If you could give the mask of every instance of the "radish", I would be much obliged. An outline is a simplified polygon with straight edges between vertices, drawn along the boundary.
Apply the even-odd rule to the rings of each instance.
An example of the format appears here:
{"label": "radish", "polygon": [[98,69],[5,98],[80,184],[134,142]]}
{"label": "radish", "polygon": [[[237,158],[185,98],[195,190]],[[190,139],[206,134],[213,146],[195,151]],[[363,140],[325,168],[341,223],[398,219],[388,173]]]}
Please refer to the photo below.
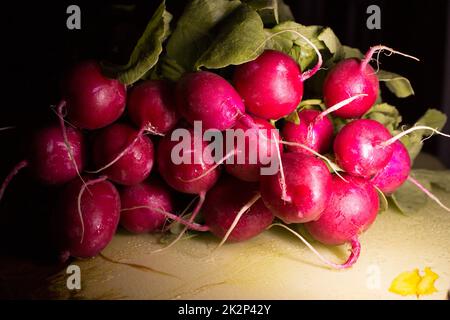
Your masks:
{"label": "radish", "polygon": [[[276,154],[277,144],[271,141],[271,135],[275,127],[267,121],[263,119],[252,117],[252,119],[255,124],[256,128],[249,129],[246,125],[239,121],[233,129],[236,130],[242,130],[245,134],[245,141],[235,141],[235,150],[232,163],[225,162],[225,168],[228,173],[244,181],[253,182],[259,181],[261,167],[267,164],[265,160],[271,160]],[[275,133],[276,140],[279,140],[279,133],[277,129]],[[282,148],[280,145],[279,149],[282,153]]]}
{"label": "radish", "polygon": [[208,193],[202,211],[206,226],[208,226],[210,231],[216,236],[223,239],[223,243],[227,239],[234,242],[247,240],[254,237],[264,231],[272,222],[274,218],[272,213],[264,204],[260,197],[257,183],[244,182],[230,176],[223,176],[218,182]]}
{"label": "radish", "polygon": [[374,175],[387,165],[393,153],[393,146],[390,144],[382,145],[392,137],[388,130],[380,123],[376,121],[368,119],[357,119],[345,125],[336,136],[333,147],[337,162],[345,171],[351,174],[368,178]]}
{"label": "radish", "polygon": [[[281,134],[284,139],[290,142],[296,142],[307,146],[318,153],[325,153],[329,150],[333,137],[334,129],[331,120],[327,117],[318,118],[320,111],[309,109],[305,109],[297,113],[300,120],[299,124],[288,121],[284,124]],[[287,146],[288,151],[299,153],[309,154],[309,152],[303,148],[296,146]]]}
{"label": "radish", "polygon": [[78,258],[87,258],[95,256],[99,253],[108,245],[116,231],[119,222],[120,214],[120,197],[118,192],[111,182],[106,181],[106,176],[86,182],[84,185],[80,180],[74,180],[65,187],[60,198],[60,207],[56,220],[55,231],[59,238],[58,242],[61,246],[62,253],[61,257],[64,261],[70,256]]}
{"label": "radish", "polygon": [[93,144],[92,150],[94,163],[101,168],[90,173],[98,173],[102,171],[114,182],[125,185],[132,185],[141,182],[147,178],[152,170],[154,159],[154,149],[152,141],[140,131],[139,132],[128,125],[116,123],[101,130],[95,138]]}
{"label": "radish", "polygon": [[[171,140],[171,135],[164,136],[159,142],[157,154],[157,160],[159,172],[167,184],[176,190],[180,192],[199,195],[199,200],[190,217],[188,222],[192,223],[198,214],[205,200],[206,193],[217,181],[220,175],[220,171],[217,165],[214,164],[214,159],[210,152],[203,152],[208,148],[208,144],[202,139],[202,134],[194,131],[194,129],[190,128],[186,132],[188,135],[186,143]],[[180,239],[187,229],[186,226],[175,240],[170,246]],[[181,159],[188,158],[186,162],[175,163],[175,157],[180,157]],[[180,144],[186,148],[178,149]]]}
{"label": "radish", "polygon": [[375,70],[369,64],[372,57],[375,52],[380,52],[387,49],[389,52],[398,54],[417,60],[417,58],[404,54],[384,46],[376,46],[369,49],[363,60],[355,58],[350,58],[342,60],[333,67],[328,73],[325,79],[323,89],[324,102],[328,108],[349,97],[360,94],[366,94],[356,100],[341,108],[333,112],[334,115],[343,118],[359,118],[371,108],[377,99],[379,88],[379,81]]}
{"label": "radish", "polygon": [[128,97],[127,111],[134,124],[140,128],[146,128],[147,131],[158,134],[164,134],[173,129],[179,118],[176,109],[174,94],[175,89],[170,82],[163,80],[147,80],[136,85],[131,91]]}
{"label": "radish", "polygon": [[[297,107],[301,100],[303,95],[303,82],[315,74],[319,69],[322,63],[322,58],[319,51],[312,43],[299,33],[292,31],[292,32],[304,38],[315,50],[318,56],[318,61],[314,68],[301,74],[300,67],[294,59],[288,55],[282,52],[271,50],[266,50],[256,59],[243,64],[236,67],[234,74],[233,82],[237,90],[243,99],[248,111],[252,114],[264,119],[278,119],[291,113]],[[282,32],[291,32],[289,29]]]}
{"label": "radish", "polygon": [[167,217],[160,211],[172,212],[174,208],[174,200],[171,192],[166,185],[154,178],[136,185],[124,187],[120,192],[121,203],[122,207],[121,214],[120,223],[124,228],[133,233],[142,233],[155,231],[161,229]]}
{"label": "radish", "polygon": [[360,250],[360,245],[358,237],[361,233],[368,229],[375,219],[379,208],[379,201],[377,192],[370,182],[362,178],[348,175],[345,175],[346,182],[337,176],[332,177],[331,197],[325,209],[318,220],[309,222],[305,224],[307,231],[317,240],[328,245],[338,245],[350,242],[353,250],[347,262],[341,265],[332,265],[338,268],[348,268],[356,262],[359,256]]}
{"label": "radish", "polygon": [[407,179],[409,175],[411,168],[411,161],[407,150],[404,146],[400,141],[397,141],[392,144],[393,148],[393,153],[389,161],[371,180],[372,184],[386,194],[391,194],[397,190]]}
{"label": "radish", "polygon": [[192,125],[196,121],[201,121],[204,129],[216,129],[221,131],[233,127],[240,118],[244,118],[243,120],[252,125],[245,113],[245,108],[242,99],[233,87],[223,78],[216,74],[206,71],[201,71],[193,73],[187,73],[178,81],[176,89],[176,99],[178,112]]}
{"label": "radish", "polygon": [[42,183],[50,185],[57,185],[66,183],[75,178],[84,167],[85,149],[85,144],[83,136],[79,130],[70,127],[66,131],[67,140],[70,147],[70,152],[69,152],[62,132],[59,126],[55,125],[50,126],[40,129],[31,137],[28,153],[28,159],[22,161],[15,166],[11,172],[5,179],[0,189],[0,199],[2,198],[7,186],[14,176],[24,167],[29,167],[34,177]]}
{"label": "radish", "polygon": [[68,74],[63,84],[63,98],[67,103],[67,114],[69,121],[80,128],[89,129],[96,129],[104,127],[116,121],[122,114],[125,108],[126,96],[126,87],[117,80],[108,78],[104,76],[98,63],[94,61],[85,61],[76,65]]}
{"label": "radish", "polygon": [[[331,191],[331,175],[326,165],[320,160],[312,156],[296,153],[285,153],[281,157],[279,174],[273,175],[261,175],[260,182],[261,196],[266,206],[272,211],[274,215],[282,220],[286,223],[301,223],[316,220],[327,206]],[[285,176],[283,172],[290,173]]]}

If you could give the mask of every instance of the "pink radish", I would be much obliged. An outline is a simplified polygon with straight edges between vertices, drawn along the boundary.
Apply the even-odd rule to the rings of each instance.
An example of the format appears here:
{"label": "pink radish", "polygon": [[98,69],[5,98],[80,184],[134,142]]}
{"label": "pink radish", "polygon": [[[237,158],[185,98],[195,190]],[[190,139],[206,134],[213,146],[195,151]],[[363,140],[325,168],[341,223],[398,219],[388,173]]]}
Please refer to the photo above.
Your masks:
{"label": "pink radish", "polygon": [[[297,113],[300,120],[299,125],[287,120],[284,126],[281,133],[284,139],[290,142],[296,142],[307,146],[318,153],[325,153],[329,150],[333,137],[334,129],[331,120],[327,117],[323,117],[318,120],[315,119],[321,114],[320,111],[309,109],[305,109]],[[311,154],[303,148],[296,146],[287,146],[287,150],[290,151],[300,153]]]}
{"label": "pink radish", "polygon": [[[296,153],[286,153],[281,156],[280,167],[280,172],[276,175],[261,175],[260,182],[261,196],[266,206],[272,211],[274,215],[282,220],[286,223],[302,223],[318,219],[322,212],[327,206],[331,191],[331,175],[326,165],[320,160],[312,156]],[[288,173],[283,177],[283,171]]]}
{"label": "pink radish", "polygon": [[21,168],[29,167],[35,178],[44,184],[55,185],[63,184],[77,177],[78,170],[82,170],[84,166],[85,150],[85,143],[82,133],[76,129],[70,128],[66,129],[67,140],[70,147],[71,154],[69,153],[60,127],[56,125],[53,125],[39,130],[32,136],[28,152],[28,159],[20,162],[5,179],[0,189],[0,199],[1,199],[8,184]]}
{"label": "pink radish", "polygon": [[242,99],[236,91],[225,79],[218,75],[207,71],[200,71],[186,74],[177,82],[176,93],[177,110],[191,125],[196,121],[201,121],[204,129],[217,129],[221,131],[233,127],[240,118],[246,118],[244,104]]}
{"label": "pink radish", "polygon": [[179,118],[176,109],[174,93],[175,89],[169,81],[161,80],[147,80],[136,85],[131,91],[128,97],[127,111],[134,124],[140,128],[146,128],[147,131],[159,134],[164,134],[173,129]]}
{"label": "pink radish", "polygon": [[259,57],[252,61],[243,64],[236,67],[233,80],[237,90],[244,100],[248,112],[261,118],[266,119],[278,119],[291,113],[297,107],[301,100],[303,95],[303,82],[315,74],[319,69],[322,63],[320,53],[316,50],[318,54],[318,61],[315,67],[307,72],[301,73],[300,67],[293,58],[286,54],[278,51],[270,50],[265,50]]}
{"label": "pink radish", "polygon": [[336,136],[333,147],[337,162],[345,171],[351,174],[368,178],[374,175],[387,165],[393,153],[393,147],[391,144],[387,145],[382,145],[392,137],[388,130],[380,123],[376,121],[368,119],[357,119],[345,125]]}
{"label": "pink radish", "polygon": [[[245,182],[241,181],[229,176],[224,176],[208,193],[202,212],[206,224],[209,228],[209,231],[219,238],[223,238],[227,235],[227,239],[234,242],[247,240],[254,237],[264,231],[273,221],[273,215],[260,198],[259,195],[258,184]],[[240,211],[243,211],[240,218],[234,226],[232,225]],[[248,204],[250,204],[248,210],[240,210]],[[226,234],[231,227],[233,228],[228,235]]]}
{"label": "pink radish", "polygon": [[60,198],[60,207],[57,213],[56,222],[55,226],[62,252],[62,259],[66,259],[70,256],[80,258],[89,258],[97,255],[108,245],[116,231],[119,222],[120,214],[120,196],[113,184],[107,181],[103,178],[88,181],[84,186],[81,180],[74,180],[65,187]]}
{"label": "pink radish", "polygon": [[160,211],[171,212],[174,210],[174,200],[171,192],[167,186],[157,179],[153,178],[149,180],[136,185],[124,187],[120,192],[121,202],[122,207],[120,223],[124,228],[133,233],[140,233],[156,231],[162,227],[167,217]]}
{"label": "pink radish", "polygon": [[[228,173],[242,180],[250,182],[259,181],[261,167],[263,166],[262,157],[269,159],[273,158],[276,154],[277,143],[270,141],[272,133],[275,129],[275,127],[267,121],[262,119],[253,117],[252,119],[255,124],[255,127],[250,129],[244,124],[240,122],[232,129],[237,130],[242,130],[246,135],[245,141],[242,143],[235,143],[235,153],[233,157],[233,163],[226,163],[225,168]],[[275,136],[278,141],[280,137],[277,130]],[[282,146],[279,146],[280,151],[283,151]],[[243,161],[239,161],[242,155]],[[254,161],[250,161],[252,157]]]}
{"label": "pink radish", "polygon": [[93,159],[96,166],[101,168],[93,172],[95,173],[102,172],[109,177],[108,178],[117,183],[125,185],[132,185],[141,182],[147,178],[152,170],[154,159],[154,149],[152,141],[146,136],[142,135],[142,131],[138,131],[127,125],[121,124],[114,124],[106,128],[102,129],[94,139],[92,151],[93,153]]}
{"label": "pink radish", "polygon": [[306,223],[305,226],[308,231],[314,238],[327,245],[338,245],[346,243],[351,243],[352,249],[352,253],[346,263],[335,266],[339,268],[347,268],[354,264],[359,257],[360,249],[360,245],[358,237],[361,233],[368,229],[375,219],[379,208],[379,201],[377,192],[370,182],[362,178],[345,175],[345,181],[334,175],[332,179],[332,189],[330,201],[318,220]]}
{"label": "pink radish", "polygon": [[341,108],[333,112],[333,115],[344,118],[359,118],[371,108],[377,99],[379,88],[379,81],[375,70],[369,64],[374,53],[378,51],[387,50],[392,53],[396,53],[417,60],[417,58],[404,54],[384,46],[376,46],[371,48],[366,54],[363,60],[355,58],[344,59],[335,65],[329,72],[324,82],[323,90],[324,100],[326,107],[330,107],[351,96],[362,94],[366,94],[356,100]]}
{"label": "pink radish", "polygon": [[400,141],[397,141],[392,144],[393,148],[393,154],[388,162],[371,180],[372,183],[385,194],[391,194],[397,190],[407,179],[410,173],[411,169],[411,161],[408,152],[404,146]]}
{"label": "pink radish", "polygon": [[69,121],[80,128],[89,129],[96,129],[104,127],[116,121],[122,114],[125,108],[126,96],[126,90],[125,86],[117,80],[105,77],[102,73],[99,64],[94,61],[85,61],[76,65],[68,74],[63,84],[63,97],[67,104],[67,114]]}

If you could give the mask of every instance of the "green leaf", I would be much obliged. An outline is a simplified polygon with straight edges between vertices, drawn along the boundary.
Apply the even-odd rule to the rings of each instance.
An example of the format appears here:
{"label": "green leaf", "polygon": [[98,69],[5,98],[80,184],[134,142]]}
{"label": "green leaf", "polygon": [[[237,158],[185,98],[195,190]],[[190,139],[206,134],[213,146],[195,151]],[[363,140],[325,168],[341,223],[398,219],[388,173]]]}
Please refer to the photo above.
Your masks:
{"label": "green leaf", "polygon": [[285,4],[283,0],[277,0],[278,6],[278,19],[281,24],[281,22],[290,21],[294,21],[295,19],[293,14],[289,6]]}
{"label": "green leaf", "polygon": [[442,189],[446,191],[446,192],[450,192],[450,170],[434,170],[420,169],[416,169],[412,171],[416,177],[420,179],[429,181],[432,185]]}
{"label": "green leaf", "polygon": [[286,115],[285,120],[293,123],[297,125],[301,124],[300,123],[300,119],[297,110],[295,110],[287,116]]}
{"label": "green leaf", "polygon": [[391,133],[395,132],[402,120],[402,118],[397,108],[393,106],[386,103],[382,103],[380,104],[376,104],[362,117],[366,119],[371,119],[379,122],[385,126]]}
{"label": "green leaf", "polygon": [[331,53],[333,62],[334,61],[339,60],[341,60],[345,55],[344,49],[339,40],[335,34],[332,30],[333,29],[326,27],[328,28],[323,29],[319,35],[318,34],[318,39],[322,41],[330,53]]}
{"label": "green leaf", "polygon": [[233,12],[223,23],[219,29],[218,33],[214,40],[209,47],[201,56],[195,64],[195,69],[202,67],[210,69],[217,69],[232,65],[238,65],[253,60],[259,56],[264,49],[265,36],[263,23],[256,11],[245,5],[242,5]]}
{"label": "green leaf", "polygon": [[171,59],[175,60],[177,64],[186,70],[194,70],[194,66],[199,58],[210,45],[217,36],[215,27],[241,5],[240,1],[236,0],[217,0],[213,1],[209,0],[193,0],[188,4],[178,22],[174,31],[167,44],[167,54]]}
{"label": "green leaf", "polygon": [[[432,133],[428,130],[417,130],[401,138],[401,142],[405,145],[412,161],[415,159],[420,152],[423,145],[423,140],[425,136],[428,136]],[[445,125],[447,118],[445,114],[438,110],[434,109],[428,109],[424,116],[423,116],[417,121],[415,125],[421,125],[428,126],[437,130],[441,130]]]}
{"label": "green leaf", "polygon": [[382,70],[379,70],[377,74],[379,81],[385,82],[387,88],[399,98],[404,98],[414,94],[414,91],[409,80],[403,76],[390,72]]}
{"label": "green leaf", "polygon": [[[402,214],[408,215],[413,214],[425,207],[428,201],[428,196],[424,193],[416,186],[407,180],[395,193],[390,196],[391,200],[399,210]],[[429,189],[431,188],[430,184],[428,180],[421,177],[415,177],[425,188]]]}
{"label": "green leaf", "polygon": [[124,66],[118,66],[106,67],[108,73],[113,73],[118,80],[127,85],[134,83],[143,77],[158,61],[159,56],[162,51],[162,44],[168,36],[170,32],[169,26],[172,16],[169,12],[165,10],[165,1],[163,1],[150,20],[144,32],[138,41],[131,55],[128,63]]}
{"label": "green leaf", "polygon": [[364,55],[359,49],[350,47],[344,45],[343,47],[344,57],[343,57],[344,59],[351,58],[357,58],[361,59],[365,56]]}
{"label": "green leaf", "polygon": [[279,23],[278,8],[278,0],[244,0],[242,1],[258,12],[264,24],[270,25]]}
{"label": "green leaf", "polygon": [[378,194],[379,198],[379,203],[380,209],[378,209],[382,212],[387,210],[389,206],[388,201],[385,194],[381,191],[378,187],[374,186]]}

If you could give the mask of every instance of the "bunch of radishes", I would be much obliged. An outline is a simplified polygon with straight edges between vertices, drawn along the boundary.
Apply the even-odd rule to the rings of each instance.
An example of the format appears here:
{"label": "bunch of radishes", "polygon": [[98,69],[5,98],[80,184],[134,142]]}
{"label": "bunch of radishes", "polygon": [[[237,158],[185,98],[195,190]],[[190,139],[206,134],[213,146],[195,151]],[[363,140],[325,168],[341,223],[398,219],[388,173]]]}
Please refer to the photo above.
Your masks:
{"label": "bunch of radishes", "polygon": [[[322,55],[309,40],[307,46],[313,46],[317,55],[315,67],[303,72],[295,59],[286,53],[274,50],[265,50],[254,59],[234,67],[230,78],[226,79],[217,72],[203,70],[185,73],[176,82],[167,79],[143,80],[127,87],[118,80],[106,77],[96,61],[81,62],[68,73],[64,82],[63,99],[57,107],[57,120],[54,125],[37,131],[29,144],[29,158],[18,165],[5,180],[0,192],[0,199],[12,177],[23,167],[28,167],[41,183],[63,186],[61,197],[55,204],[57,214],[52,222],[62,257],[91,258],[102,251],[112,239],[119,225],[132,233],[165,232],[167,220],[186,226],[178,238],[188,229],[203,232],[209,231],[223,241],[246,241],[274,225],[282,226],[293,232],[287,224],[303,224],[312,237],[327,245],[351,244],[352,252],[345,264],[335,264],[325,260],[301,235],[296,233],[324,262],[335,268],[346,268],[356,262],[360,252],[359,235],[373,223],[379,210],[379,191],[390,195],[407,180],[411,169],[410,156],[398,138],[416,129],[409,130],[394,136],[378,121],[360,118],[375,104],[379,90],[379,81],[375,71],[369,64],[375,52],[383,50],[398,53],[387,47],[377,46],[370,49],[363,59],[353,58],[343,59],[329,69],[323,87],[324,110],[301,107],[304,85],[322,66]],[[229,129],[251,130],[245,145],[236,145],[234,150],[219,161],[206,152],[196,152],[197,148],[206,149],[208,144],[193,128],[194,121],[200,121],[204,130],[212,129],[223,132]],[[179,127],[192,133],[188,148],[175,150],[194,159],[189,163],[174,163],[172,155],[179,142],[171,135]],[[267,164],[257,157],[254,163],[248,159],[260,150],[280,161],[276,174],[260,174]],[[174,191],[199,196],[193,211],[188,207],[179,214]],[[337,133],[333,121],[336,117],[349,120]],[[225,159],[236,158],[243,153],[245,162],[228,163]],[[248,145],[257,145],[253,151]],[[289,121],[294,115],[297,121]]]}

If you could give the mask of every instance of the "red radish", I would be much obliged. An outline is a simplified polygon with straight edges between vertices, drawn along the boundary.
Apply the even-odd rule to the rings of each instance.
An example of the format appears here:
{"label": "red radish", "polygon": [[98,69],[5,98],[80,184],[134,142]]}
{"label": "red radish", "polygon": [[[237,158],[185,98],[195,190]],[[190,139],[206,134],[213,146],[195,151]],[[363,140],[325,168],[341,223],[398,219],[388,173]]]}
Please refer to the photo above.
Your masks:
{"label": "red radish", "polygon": [[239,118],[246,117],[244,104],[242,99],[232,86],[225,79],[218,75],[207,71],[200,71],[198,72],[185,74],[178,82],[176,89],[176,99],[178,112],[192,125],[195,121],[201,121],[204,129],[217,129],[221,131],[233,127]]}
{"label": "red radish", "polygon": [[[320,111],[309,109],[305,109],[297,113],[301,123],[298,124],[288,121],[284,125],[281,133],[284,139],[290,142],[296,142],[307,146],[318,153],[325,153],[329,150],[333,137],[334,129],[331,120],[327,117],[322,117],[320,120],[316,121],[317,117],[320,115]],[[288,145],[286,150],[299,153],[310,154],[308,151],[303,148],[296,146],[290,146]]]}
{"label": "red radish", "polygon": [[[293,58],[282,52],[271,50],[264,51],[259,57],[252,61],[243,64],[236,67],[233,81],[238,92],[244,100],[247,110],[251,113],[263,119],[278,119],[291,113],[297,107],[301,100],[303,95],[303,81],[309,78],[318,71],[322,63],[322,59],[319,52],[315,46],[308,40],[307,42],[312,45],[318,55],[318,62],[314,68],[302,74],[299,66]],[[293,32],[298,35],[307,40],[303,35]]]}
{"label": "red radish", "polygon": [[149,175],[153,166],[154,158],[154,149],[152,141],[146,136],[129,126],[122,124],[114,124],[101,130],[94,140],[92,152],[94,162],[98,167],[102,166],[102,168],[95,171],[95,173],[102,171],[114,182],[125,185],[131,185],[139,183],[146,179]]}
{"label": "red radish", "polygon": [[45,184],[54,185],[63,184],[77,177],[78,170],[82,170],[84,166],[85,148],[85,143],[82,133],[76,129],[72,128],[67,128],[66,133],[73,159],[67,149],[60,126],[53,125],[39,130],[32,136],[28,152],[28,159],[20,162],[12,171],[4,181],[0,189],[0,199],[1,199],[8,184],[17,173],[21,169],[28,166],[36,179]]}
{"label": "red radish", "polygon": [[[210,152],[204,152],[208,147],[208,143],[204,141],[201,133],[196,132],[192,129],[186,129],[189,136],[187,143],[171,140],[171,135],[164,136],[159,142],[157,154],[157,160],[159,172],[168,185],[180,192],[199,195],[199,200],[190,217],[188,222],[192,223],[198,214],[205,200],[206,193],[217,181],[220,175],[220,170],[214,163],[214,159]],[[172,243],[169,247],[175,243],[180,239],[188,227],[185,228]],[[174,158],[177,156],[182,159],[187,158],[186,162],[175,163]],[[181,144],[182,148],[177,149]]]}
{"label": "red radish", "polygon": [[[165,215],[161,214],[161,211],[172,212],[174,208],[174,200],[168,187],[158,180],[154,178],[136,185],[125,187],[120,191],[122,209],[120,223],[124,228],[133,233],[138,233],[151,232],[161,229],[166,219]],[[148,209],[143,207],[148,205]]]}
{"label": "red radish", "polygon": [[352,246],[352,253],[347,262],[340,266],[340,268],[347,268],[354,264],[358,258],[360,251],[360,246],[358,236],[363,232],[368,229],[375,219],[379,208],[379,201],[377,192],[370,182],[362,178],[345,175],[345,181],[334,175],[332,179],[332,189],[330,201],[318,220],[306,223],[305,226],[308,231],[314,238],[323,243],[329,245],[338,245],[350,242]]}
{"label": "red radish", "polygon": [[119,222],[120,214],[120,197],[118,192],[112,183],[104,180],[106,178],[101,178],[89,181],[84,186],[81,180],[75,180],[68,184],[64,189],[60,201],[60,208],[57,219],[56,232],[59,237],[62,253],[62,258],[66,259],[70,256],[80,258],[85,258],[92,257],[98,254],[108,245],[116,231]]}
{"label": "red radish", "polygon": [[[257,183],[250,183],[241,181],[229,176],[224,176],[208,193],[206,200],[202,209],[202,214],[206,224],[214,235],[220,238],[226,237],[229,240],[234,242],[247,240],[254,237],[264,231],[272,222],[274,218],[272,213],[264,204],[259,195]],[[237,216],[239,219],[234,226]],[[237,215],[242,211],[240,217]],[[232,228],[228,234],[226,232]]]}
{"label": "red radish", "polygon": [[104,76],[98,63],[94,61],[85,61],[76,65],[68,74],[63,84],[63,96],[67,103],[67,113],[69,121],[80,128],[89,129],[96,129],[104,127],[116,121],[122,114],[125,108],[126,96],[126,87],[117,80],[108,78]]}
{"label": "red radish", "polygon": [[[296,153],[286,153],[281,156],[280,167],[280,172],[276,175],[261,175],[260,182],[261,196],[266,206],[272,211],[274,215],[282,220],[286,223],[301,223],[316,220],[327,206],[331,191],[331,175],[326,165],[320,160],[312,156]],[[288,174],[283,178],[283,169]]]}
{"label": "red radish", "polygon": [[384,144],[392,137],[388,130],[380,123],[376,121],[368,119],[357,119],[345,125],[336,136],[333,147],[337,162],[341,167],[345,171],[351,174],[368,178],[373,176],[385,167],[389,161],[393,152],[393,148],[392,144]]}
{"label": "red radish", "polygon": [[393,148],[393,153],[389,161],[386,166],[379,171],[370,181],[381,191],[386,194],[391,194],[397,190],[407,179],[411,170],[411,161],[407,150],[404,146],[400,141],[397,141],[392,144]]}
{"label": "red radish", "polygon": [[128,97],[127,111],[134,124],[141,128],[145,128],[149,131],[158,134],[164,134],[173,129],[179,118],[177,114],[176,109],[174,93],[175,89],[170,82],[163,80],[147,80],[136,85],[131,91]]}
{"label": "red radish", "polygon": [[[244,181],[253,182],[259,181],[261,167],[265,164],[262,163],[263,158],[269,159],[273,158],[276,153],[277,144],[271,141],[272,137],[272,133],[275,127],[267,121],[262,119],[253,117],[252,119],[256,126],[256,128],[251,128],[240,122],[232,129],[237,130],[242,130],[245,134],[245,141],[235,143],[235,154],[233,157],[233,163],[226,163],[225,168],[228,173]],[[275,133],[276,140],[279,140],[279,133],[277,129]],[[242,154],[242,162],[237,160],[241,158],[240,154]],[[279,146],[280,151],[284,150]]]}
{"label": "red radish", "polygon": [[372,57],[375,52],[385,50],[395,53],[417,60],[417,58],[404,54],[384,46],[374,46],[368,51],[363,60],[352,58],[345,59],[336,64],[329,72],[324,82],[323,92],[325,104],[328,108],[352,96],[360,94],[365,94],[347,105],[333,112],[333,115],[344,118],[359,118],[371,108],[377,99],[379,88],[379,81],[375,70],[369,64]]}

